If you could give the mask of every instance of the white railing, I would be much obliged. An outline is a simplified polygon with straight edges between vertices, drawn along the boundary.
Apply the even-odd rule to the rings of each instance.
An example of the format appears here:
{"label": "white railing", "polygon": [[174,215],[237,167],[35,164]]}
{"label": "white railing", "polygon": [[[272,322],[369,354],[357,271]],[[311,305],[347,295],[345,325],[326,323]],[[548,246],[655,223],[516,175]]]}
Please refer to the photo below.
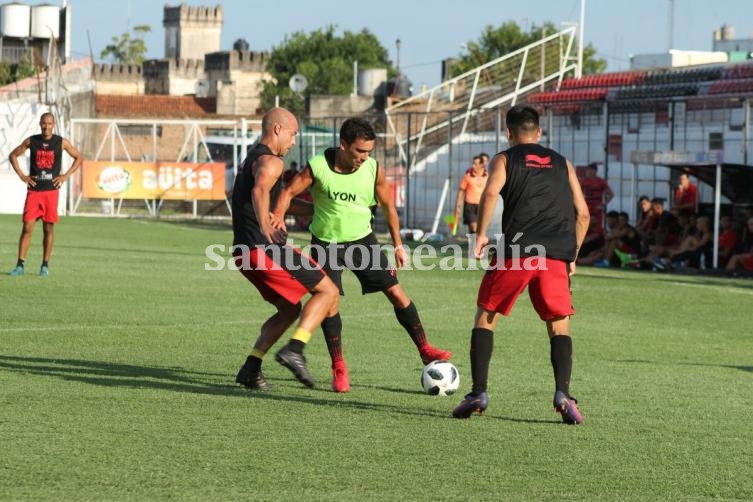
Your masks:
{"label": "white railing", "polygon": [[[573,60],[576,30],[574,26],[563,30],[448,80],[422,93],[398,102],[387,108],[386,113],[388,128],[399,149],[401,159],[412,168],[419,161],[424,140],[428,134],[443,134],[447,137],[448,129],[453,136],[461,136],[466,133],[470,119],[481,111],[514,104],[531,92],[543,89],[555,81],[559,85],[566,74],[575,72],[577,64]],[[396,116],[408,113],[419,116],[420,128],[417,133],[399,127],[396,123]],[[409,159],[407,148],[408,143],[415,145]],[[432,121],[432,117],[441,117],[443,112],[450,112],[445,117]],[[455,123],[463,123],[460,128],[454,127]]]}

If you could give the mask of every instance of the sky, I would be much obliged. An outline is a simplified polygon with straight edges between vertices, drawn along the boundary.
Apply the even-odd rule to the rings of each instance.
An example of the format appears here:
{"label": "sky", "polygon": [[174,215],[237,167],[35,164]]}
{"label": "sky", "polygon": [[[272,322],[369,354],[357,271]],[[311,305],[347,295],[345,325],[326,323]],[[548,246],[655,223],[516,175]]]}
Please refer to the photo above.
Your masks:
{"label": "sky", "polygon": [[[440,84],[442,59],[462,55],[465,42],[477,41],[486,25],[496,27],[510,20],[518,22],[524,28],[550,21],[556,25],[579,21],[581,0],[540,0],[536,2],[501,0],[381,0],[374,2],[349,2],[333,0],[287,0],[283,2],[250,0],[190,0],[186,4],[213,6],[221,3],[225,14],[221,42],[222,50],[229,50],[236,39],[245,38],[253,51],[270,50],[284,41],[285,35],[299,31],[310,32],[331,25],[336,25],[338,36],[345,31],[357,32],[367,27],[389,52],[394,65],[397,61],[396,39],[400,39],[400,68],[417,90],[423,83],[430,87]],[[585,0],[584,40],[596,47],[598,57],[607,60],[609,72],[629,69],[629,55],[666,52],[669,47],[670,10],[673,11],[672,48],[686,50],[711,50],[714,30],[725,24],[735,27],[735,38],[753,38],[753,3],[748,0]],[[76,59],[89,56],[89,38],[95,60],[114,35],[120,35],[136,25],[149,24],[153,30],[146,38],[149,58],[164,58],[163,6],[180,3],[149,0],[68,0],[72,10],[72,57]],[[26,4],[55,3],[49,0],[16,0]]]}

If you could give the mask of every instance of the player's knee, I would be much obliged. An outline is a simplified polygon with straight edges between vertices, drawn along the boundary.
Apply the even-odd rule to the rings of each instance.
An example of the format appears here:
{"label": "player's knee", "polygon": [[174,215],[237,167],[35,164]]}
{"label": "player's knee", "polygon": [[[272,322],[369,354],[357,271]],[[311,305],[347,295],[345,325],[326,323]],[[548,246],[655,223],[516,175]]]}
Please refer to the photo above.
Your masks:
{"label": "player's knee", "polygon": [[402,289],[399,284],[391,287],[385,290],[384,289],[384,293],[393,306],[397,308],[404,308],[410,304],[410,300]]}
{"label": "player's knee", "polygon": [[327,317],[331,317],[335,315],[339,312],[339,296],[340,295],[336,296],[328,312]]}
{"label": "player's knee", "polygon": [[337,300],[339,296],[339,290],[332,280],[326,277],[315,287],[314,293],[322,294],[331,298],[333,302]]}

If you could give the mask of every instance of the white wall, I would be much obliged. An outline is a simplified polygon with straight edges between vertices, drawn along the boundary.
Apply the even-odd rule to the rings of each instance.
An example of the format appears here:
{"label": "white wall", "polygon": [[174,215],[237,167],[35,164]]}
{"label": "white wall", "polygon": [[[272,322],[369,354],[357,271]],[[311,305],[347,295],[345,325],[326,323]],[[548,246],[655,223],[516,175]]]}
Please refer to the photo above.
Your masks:
{"label": "white wall", "polygon": [[[26,188],[14,171],[8,159],[9,153],[27,137],[40,132],[39,123],[39,117],[49,109],[36,103],[22,103],[10,101],[0,105],[0,214],[22,214],[26,193]],[[65,190],[62,190],[58,210],[60,214],[65,214],[66,201]],[[28,173],[28,149],[24,156],[18,160],[22,170]],[[63,165],[63,172],[70,166],[71,159],[64,154]]]}

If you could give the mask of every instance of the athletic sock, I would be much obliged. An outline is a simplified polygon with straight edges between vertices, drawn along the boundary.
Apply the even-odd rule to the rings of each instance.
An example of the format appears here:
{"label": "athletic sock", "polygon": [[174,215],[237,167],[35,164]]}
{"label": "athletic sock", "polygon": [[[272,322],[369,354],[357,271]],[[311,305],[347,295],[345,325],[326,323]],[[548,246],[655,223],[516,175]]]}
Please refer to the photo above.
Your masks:
{"label": "athletic sock", "polygon": [[247,366],[250,371],[254,373],[259,372],[261,369],[262,361],[262,357],[256,356],[253,351],[252,354],[248,356],[244,365]]}
{"label": "athletic sock", "polygon": [[43,261],[41,266],[44,267],[49,267],[48,262],[49,261]]}
{"label": "athletic sock", "polygon": [[409,305],[403,308],[399,308],[395,307],[394,309],[397,320],[410,336],[414,343],[419,349],[428,344],[424,330],[415,305],[411,300]]}
{"label": "athletic sock", "polygon": [[19,267],[24,268],[25,262],[25,260],[23,259],[18,259],[17,263],[17,267]]}
{"label": "athletic sock", "polygon": [[306,344],[301,341],[301,340],[296,339],[292,339],[288,342],[287,346],[291,351],[298,354],[302,354]]}
{"label": "athletic sock", "polygon": [[300,341],[303,345],[307,344],[310,340],[312,336],[310,332],[305,329],[298,327],[292,336],[291,341],[295,340]]}
{"label": "athletic sock", "polygon": [[472,388],[472,393],[476,394],[487,391],[489,366],[493,348],[493,331],[485,328],[472,328],[470,352],[471,370],[473,383]]}
{"label": "athletic sock", "polygon": [[571,377],[572,365],[572,340],[570,336],[564,335],[555,335],[550,339],[551,351],[551,363],[553,368],[556,388],[556,391],[560,391],[569,396],[569,385]]}
{"label": "athletic sock", "polygon": [[342,322],[340,314],[338,313],[333,316],[326,318],[322,321],[321,326],[325,339],[331,360],[333,365],[337,362],[343,361],[341,336],[342,328]]}

